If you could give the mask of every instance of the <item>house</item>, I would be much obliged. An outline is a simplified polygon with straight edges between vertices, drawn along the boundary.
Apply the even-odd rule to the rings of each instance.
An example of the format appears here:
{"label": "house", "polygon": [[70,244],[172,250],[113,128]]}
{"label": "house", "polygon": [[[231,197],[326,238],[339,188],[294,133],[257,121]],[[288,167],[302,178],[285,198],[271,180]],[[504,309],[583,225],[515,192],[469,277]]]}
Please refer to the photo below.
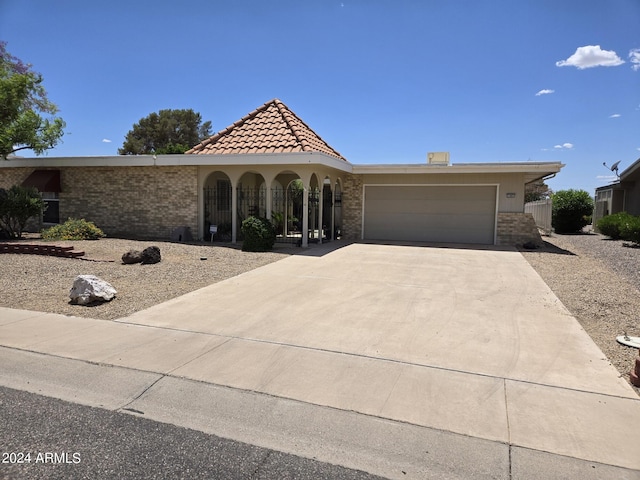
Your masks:
{"label": "house", "polygon": [[593,218],[593,225],[596,225],[598,220],[607,215],[618,213],[623,211],[636,216],[640,215],[640,158],[621,173],[618,181],[609,185],[597,188],[595,198],[595,206]]}
{"label": "house", "polygon": [[148,238],[169,238],[170,232],[179,227],[189,227],[197,238],[208,238],[211,231],[235,243],[239,239],[241,221],[251,214],[271,218],[277,226],[278,241],[295,242],[305,246],[314,241],[321,242],[338,237],[349,240],[414,241],[486,244],[513,244],[540,239],[531,214],[524,214],[524,192],[526,184],[558,173],[564,165],[557,162],[483,163],[450,164],[447,153],[431,153],[423,164],[351,164],[279,100],[274,98],[226,128],[180,155],[160,155],[14,159],[0,162],[0,187],[6,188],[14,184],[33,185],[41,191],[49,206],[42,220],[45,225],[71,217],[92,220],[109,235]]}

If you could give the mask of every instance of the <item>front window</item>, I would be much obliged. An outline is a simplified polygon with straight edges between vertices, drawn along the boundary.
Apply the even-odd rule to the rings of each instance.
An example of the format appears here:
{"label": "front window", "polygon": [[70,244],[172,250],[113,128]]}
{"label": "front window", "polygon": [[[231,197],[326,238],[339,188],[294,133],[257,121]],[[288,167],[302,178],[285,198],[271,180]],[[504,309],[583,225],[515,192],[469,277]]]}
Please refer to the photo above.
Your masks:
{"label": "front window", "polygon": [[59,194],[54,192],[42,192],[42,198],[44,201],[46,208],[43,214],[43,224],[59,224]]}

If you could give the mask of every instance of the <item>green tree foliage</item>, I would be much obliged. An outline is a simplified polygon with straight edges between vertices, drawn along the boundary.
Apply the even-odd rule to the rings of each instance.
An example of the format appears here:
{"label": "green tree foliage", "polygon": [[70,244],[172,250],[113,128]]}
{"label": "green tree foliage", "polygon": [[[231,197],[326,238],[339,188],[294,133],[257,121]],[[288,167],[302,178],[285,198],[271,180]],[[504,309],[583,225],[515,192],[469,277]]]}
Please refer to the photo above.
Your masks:
{"label": "green tree foliage", "polygon": [[8,190],[0,189],[0,227],[7,233],[10,238],[21,238],[27,222],[32,217],[39,216],[44,209],[45,205],[37,189],[30,187],[23,187],[18,185],[14,185]]}
{"label": "green tree foliage", "polygon": [[540,181],[530,183],[525,185],[525,203],[530,202],[541,200],[547,198],[552,195],[553,192],[549,188],[542,180],[538,180]]}
{"label": "green tree foliage", "polygon": [[119,155],[163,154],[183,153],[211,135],[211,121],[202,122],[201,114],[195,112],[191,109],[179,109],[175,110],[165,109],[156,113],[152,113],[146,117],[139,120],[127,134],[123,145],[118,151]]}
{"label": "green tree foliage", "polygon": [[[6,159],[9,154],[25,149],[31,149],[38,155],[58,144],[64,133],[65,122],[60,118],[54,116],[58,110],[56,106],[48,100],[45,89],[42,85],[43,79],[40,74],[31,70],[31,66],[18,59],[7,52],[5,42],[0,42],[0,156]],[[45,119],[42,114],[49,115]]]}
{"label": "green tree foliage", "polygon": [[552,225],[557,233],[576,233],[589,223],[589,218],[593,210],[593,200],[587,191],[570,189],[555,192],[552,196]]}

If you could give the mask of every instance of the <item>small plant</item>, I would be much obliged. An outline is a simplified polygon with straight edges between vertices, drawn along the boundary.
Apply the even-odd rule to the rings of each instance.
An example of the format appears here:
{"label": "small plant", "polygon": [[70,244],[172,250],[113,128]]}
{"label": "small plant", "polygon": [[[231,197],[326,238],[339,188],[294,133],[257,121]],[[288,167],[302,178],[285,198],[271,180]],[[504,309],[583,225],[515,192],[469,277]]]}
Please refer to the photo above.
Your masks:
{"label": "small plant", "polygon": [[622,237],[621,227],[633,217],[633,216],[625,212],[619,212],[619,213],[608,215],[598,220],[597,225],[598,230],[604,235],[616,240],[621,239]]}
{"label": "small plant", "polygon": [[552,225],[557,233],[576,233],[589,223],[589,217],[592,213],[593,209],[593,200],[587,191],[570,189],[556,192],[552,196]]}
{"label": "small plant", "polygon": [[0,189],[0,229],[4,230],[10,238],[21,238],[24,229],[29,218],[37,216],[46,208],[41,196],[35,188],[29,187],[23,187],[19,185],[14,185],[9,190]]}
{"label": "small plant", "polygon": [[263,252],[271,250],[275,242],[276,236],[275,230],[272,223],[268,219],[259,217],[250,216],[242,222],[241,231],[244,237],[242,248],[243,251],[259,252]]}
{"label": "small plant", "polygon": [[623,222],[620,228],[621,238],[632,242],[636,245],[640,245],[640,217],[636,216],[632,216]]}
{"label": "small plant", "polygon": [[57,225],[42,231],[42,239],[49,240],[96,240],[105,236],[101,229],[96,226],[93,222],[86,221],[85,219],[74,219],[70,218],[62,224]]}

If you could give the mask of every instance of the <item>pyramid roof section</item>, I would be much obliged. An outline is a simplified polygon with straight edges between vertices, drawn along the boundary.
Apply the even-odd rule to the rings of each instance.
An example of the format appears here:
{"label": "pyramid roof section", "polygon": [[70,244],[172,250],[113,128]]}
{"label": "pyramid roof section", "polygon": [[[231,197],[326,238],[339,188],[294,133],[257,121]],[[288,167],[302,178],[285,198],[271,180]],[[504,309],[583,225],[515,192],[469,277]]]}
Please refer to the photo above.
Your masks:
{"label": "pyramid roof section", "polygon": [[346,161],[344,157],[327,143],[287,107],[284,103],[277,99],[273,99],[259,107],[231,125],[190,149],[185,154],[248,154],[271,153],[313,152],[322,153]]}

